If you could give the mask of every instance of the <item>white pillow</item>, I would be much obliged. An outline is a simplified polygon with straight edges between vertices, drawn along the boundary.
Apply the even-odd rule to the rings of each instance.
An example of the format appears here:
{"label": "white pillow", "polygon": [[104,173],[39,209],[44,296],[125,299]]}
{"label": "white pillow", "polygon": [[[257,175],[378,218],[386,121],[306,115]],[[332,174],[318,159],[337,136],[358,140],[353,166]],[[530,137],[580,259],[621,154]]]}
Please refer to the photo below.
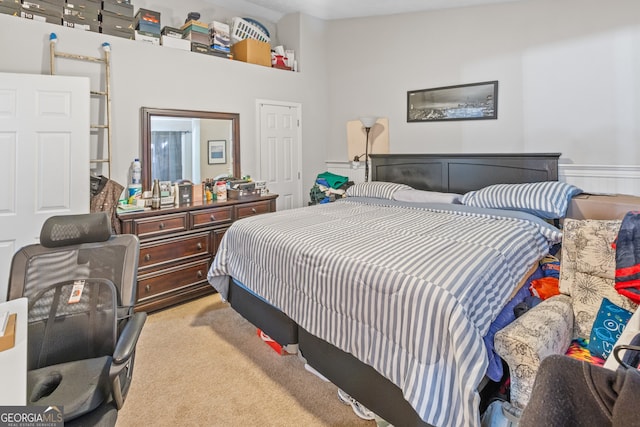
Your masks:
{"label": "white pillow", "polygon": [[419,190],[415,189],[409,189],[407,190],[398,190],[393,195],[393,199],[398,201],[420,203],[437,203],[460,204],[461,194]]}

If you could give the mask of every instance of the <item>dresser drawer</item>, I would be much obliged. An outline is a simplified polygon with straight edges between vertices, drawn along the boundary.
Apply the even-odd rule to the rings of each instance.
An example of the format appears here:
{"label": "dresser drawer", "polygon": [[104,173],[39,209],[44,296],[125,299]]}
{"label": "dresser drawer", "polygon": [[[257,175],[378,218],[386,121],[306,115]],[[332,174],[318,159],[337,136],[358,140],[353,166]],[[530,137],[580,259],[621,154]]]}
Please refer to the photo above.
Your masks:
{"label": "dresser drawer", "polygon": [[248,203],[240,205],[235,206],[237,214],[235,219],[239,219],[255,215],[260,214],[271,212],[270,201],[262,201],[260,202]]}
{"label": "dresser drawer", "polygon": [[162,264],[170,262],[188,261],[189,259],[212,253],[210,232],[201,232],[194,234],[173,238],[158,240],[151,242],[140,244],[139,269],[144,270]]}
{"label": "dresser drawer", "polygon": [[151,274],[140,276],[138,283],[137,301],[141,302],[152,297],[160,295],[164,293],[173,292],[183,288],[206,282],[210,258],[207,259],[164,270]]}
{"label": "dresser drawer", "polygon": [[158,217],[134,219],[133,232],[142,239],[148,237],[165,234],[183,231],[187,230],[188,226],[187,219],[187,213],[179,213],[160,216]]}
{"label": "dresser drawer", "polygon": [[220,224],[231,221],[233,216],[233,206],[222,207],[202,210],[189,213],[191,220],[192,228],[196,229],[197,228]]}

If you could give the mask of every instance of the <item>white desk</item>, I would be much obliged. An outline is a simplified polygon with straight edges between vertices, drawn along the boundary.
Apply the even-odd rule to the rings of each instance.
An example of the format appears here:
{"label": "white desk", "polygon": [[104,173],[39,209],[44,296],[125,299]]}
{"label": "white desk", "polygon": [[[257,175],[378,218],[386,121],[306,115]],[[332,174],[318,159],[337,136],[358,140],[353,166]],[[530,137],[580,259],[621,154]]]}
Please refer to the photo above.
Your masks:
{"label": "white desk", "polygon": [[0,303],[0,311],[8,310],[11,313],[17,313],[16,326],[15,343],[14,347],[0,352],[0,406],[26,406],[27,393],[27,298],[21,298],[14,300]]}

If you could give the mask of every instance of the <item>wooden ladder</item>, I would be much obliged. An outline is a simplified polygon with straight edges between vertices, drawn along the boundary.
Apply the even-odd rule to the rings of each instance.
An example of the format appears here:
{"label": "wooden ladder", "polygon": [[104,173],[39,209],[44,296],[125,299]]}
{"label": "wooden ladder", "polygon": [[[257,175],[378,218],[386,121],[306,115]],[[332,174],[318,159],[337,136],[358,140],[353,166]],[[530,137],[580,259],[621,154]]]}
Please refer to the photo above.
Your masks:
{"label": "wooden ladder", "polygon": [[104,146],[101,150],[96,147],[96,153],[104,153],[106,151],[106,158],[104,156],[89,160],[93,170],[100,169],[103,173],[101,165],[107,164],[107,176],[111,178],[111,141],[112,137],[111,120],[111,101],[110,78],[110,44],[106,42],[102,44],[103,57],[94,57],[60,52],[55,49],[58,39],[56,33],[51,33],[49,38],[50,46],[50,74],[55,76],[55,58],[63,58],[76,60],[103,64],[105,67],[105,91],[90,91],[91,96],[101,97],[105,100],[106,106],[106,117],[104,123],[91,124],[91,129],[97,131],[106,131],[106,150]]}

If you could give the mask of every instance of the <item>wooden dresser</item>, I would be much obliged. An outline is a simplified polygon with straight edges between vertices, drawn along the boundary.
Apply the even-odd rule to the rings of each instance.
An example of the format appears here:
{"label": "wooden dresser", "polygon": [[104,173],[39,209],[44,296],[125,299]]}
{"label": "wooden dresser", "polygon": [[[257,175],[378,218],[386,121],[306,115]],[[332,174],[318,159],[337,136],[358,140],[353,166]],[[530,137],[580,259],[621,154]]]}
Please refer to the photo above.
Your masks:
{"label": "wooden dresser", "polygon": [[207,273],[224,233],[235,220],[251,216],[275,211],[277,194],[262,197],[256,196],[222,202],[196,203],[192,205],[118,214],[123,234],[136,234],[140,240],[140,251],[138,273],[136,310],[149,312],[205,295],[216,291],[207,281]]}

